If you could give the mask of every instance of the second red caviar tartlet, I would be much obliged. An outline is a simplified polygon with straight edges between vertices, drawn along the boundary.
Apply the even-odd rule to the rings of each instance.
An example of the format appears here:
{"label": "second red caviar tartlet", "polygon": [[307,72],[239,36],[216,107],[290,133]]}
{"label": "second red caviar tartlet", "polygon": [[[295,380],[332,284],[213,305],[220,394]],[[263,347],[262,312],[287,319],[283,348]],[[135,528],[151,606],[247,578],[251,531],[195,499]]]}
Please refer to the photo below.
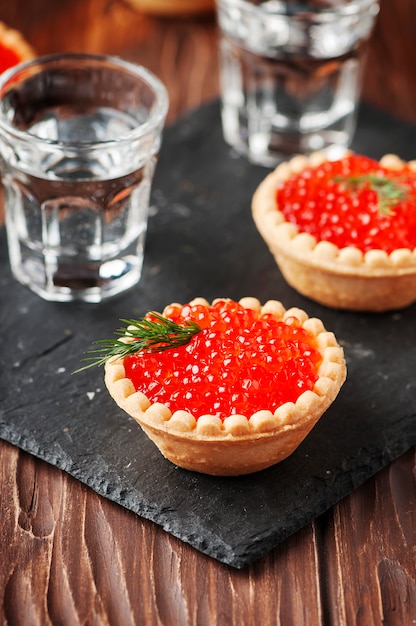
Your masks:
{"label": "second red caviar tartlet", "polygon": [[416,302],[416,161],[405,162],[394,155],[386,155],[379,161],[351,153],[336,161],[328,161],[324,154],[316,153],[308,157],[299,156],[279,165],[257,188],[252,201],[252,211],[255,224],[267,244],[287,282],[302,294],[330,307],[348,310],[380,312],[402,308]]}

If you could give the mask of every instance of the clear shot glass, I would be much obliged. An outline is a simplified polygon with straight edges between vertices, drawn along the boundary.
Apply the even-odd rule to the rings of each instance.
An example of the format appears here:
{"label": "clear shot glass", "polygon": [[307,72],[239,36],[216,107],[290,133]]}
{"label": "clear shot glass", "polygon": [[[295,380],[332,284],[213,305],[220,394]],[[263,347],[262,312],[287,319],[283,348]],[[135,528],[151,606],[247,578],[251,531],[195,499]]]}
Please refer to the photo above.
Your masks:
{"label": "clear shot glass", "polygon": [[339,157],[349,145],[355,130],[357,106],[360,95],[366,45],[371,35],[379,9],[377,0],[236,0],[216,0],[220,37],[220,80],[222,96],[222,127],[225,141],[252,162],[266,166],[273,166],[286,158],[299,153],[307,154],[317,150],[327,151],[329,157]]}
{"label": "clear shot glass", "polygon": [[11,270],[16,279],[47,300],[98,302],[122,292],[138,283],[142,270],[150,191],[168,106],[168,95],[162,83],[146,69],[120,59],[100,55],[62,54],[41,58],[19,65],[0,76],[0,167],[4,192],[5,216]]}

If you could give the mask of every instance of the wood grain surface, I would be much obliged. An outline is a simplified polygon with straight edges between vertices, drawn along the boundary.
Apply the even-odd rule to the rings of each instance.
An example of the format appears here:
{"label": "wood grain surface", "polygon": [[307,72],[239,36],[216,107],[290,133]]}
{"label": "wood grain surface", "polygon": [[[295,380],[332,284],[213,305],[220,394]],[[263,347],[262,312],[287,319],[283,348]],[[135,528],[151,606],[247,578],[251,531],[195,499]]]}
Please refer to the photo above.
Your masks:
{"label": "wood grain surface", "polygon": [[[0,624],[18,626],[78,625],[221,626],[374,626],[410,626],[416,623],[416,460],[414,448],[251,567],[238,571],[214,561],[162,531],[159,527],[104,499],[64,473],[6,443],[0,441]],[[156,18],[133,10],[130,4],[121,0],[13,0],[0,0],[0,19],[21,30],[39,54],[74,50],[116,54],[147,66],[165,82],[171,98],[169,121],[218,94],[216,31],[214,15],[178,18]],[[365,99],[405,120],[416,123],[416,3],[412,0],[384,0],[371,47],[364,89]],[[8,359],[2,355],[2,368]]]}

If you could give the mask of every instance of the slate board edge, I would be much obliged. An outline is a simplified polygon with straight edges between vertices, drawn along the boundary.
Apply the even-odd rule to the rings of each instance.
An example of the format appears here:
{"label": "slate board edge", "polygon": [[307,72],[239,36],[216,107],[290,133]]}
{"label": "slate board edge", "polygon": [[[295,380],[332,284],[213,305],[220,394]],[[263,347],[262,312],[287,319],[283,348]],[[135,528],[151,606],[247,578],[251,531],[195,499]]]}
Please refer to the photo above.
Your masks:
{"label": "slate board edge", "polygon": [[[290,524],[273,533],[273,529],[267,534],[266,541],[263,533],[261,547],[256,554],[255,544],[250,553],[250,558],[241,558],[239,545],[232,549],[222,541],[212,542],[211,550],[207,550],[202,539],[198,539],[190,533],[186,539],[183,533],[175,532],[175,521],[170,518],[168,513],[157,513],[157,519],[153,519],[151,510],[143,511],[139,505],[133,508],[130,504],[127,508],[157,524],[173,535],[204,553],[233,567],[241,568],[256,560],[289,536],[304,526],[311,520],[329,509],[338,501],[368,479],[384,466],[408,450],[416,439],[414,416],[406,416],[406,427],[409,423],[409,431],[400,439],[395,441],[394,448],[388,448],[388,433],[385,433],[386,448],[382,457],[375,461],[371,453],[371,447],[365,447],[366,457],[365,467],[359,468],[352,458],[346,458],[342,474],[336,475],[332,482],[332,487],[336,486],[330,503],[326,502],[324,497],[312,514],[306,507],[297,509]],[[25,451],[64,471],[85,484],[104,497],[125,506],[119,490],[110,490],[106,488],[107,481],[104,476],[98,485],[96,476],[84,470],[81,478],[76,463],[66,463],[51,455],[51,451],[37,444],[27,435],[14,436],[7,432],[7,425],[0,424],[0,436]],[[185,115],[180,121],[183,125],[182,130],[188,135],[199,130],[198,110]],[[213,102],[202,107],[203,111],[217,120],[218,114],[217,102]],[[402,134],[406,131],[407,125],[401,124],[398,128]],[[367,116],[373,112],[366,110]],[[248,547],[242,546],[241,551]]]}
{"label": "slate board edge", "polygon": [[[252,558],[247,558],[247,548],[243,546],[241,558],[235,549],[221,541],[220,537],[211,538],[211,546],[216,545],[214,550],[207,549],[204,542],[199,540],[197,535],[184,539],[183,535],[175,531],[173,523],[175,518],[159,511],[154,514],[141,508],[140,503],[136,506],[127,505],[119,492],[97,486],[95,475],[86,475],[85,468],[80,476],[77,471],[63,463],[58,458],[52,463],[48,452],[25,436],[15,437],[6,424],[0,424],[0,438],[50,465],[59,469],[88,487],[101,496],[133,512],[137,515],[154,523],[173,536],[188,544],[200,552],[212,558],[236,569],[244,569],[262,558],[291,536],[303,528],[309,523],[325,513],[353,491],[365,483],[387,465],[392,462],[411,449],[413,444],[409,445],[408,439],[401,439],[381,458],[377,450],[375,460],[371,455],[371,450],[367,450],[367,461],[361,478],[357,478],[357,467],[354,463],[354,459],[349,459],[344,466],[343,472],[338,474],[332,483],[332,489],[337,486],[335,499],[332,494],[330,503],[322,502],[320,507],[312,512],[308,511],[303,507],[299,507],[292,523],[274,534],[271,533],[266,543],[263,537],[259,552],[253,551]],[[355,480],[351,479],[355,473]],[[416,432],[414,439],[416,443]]]}

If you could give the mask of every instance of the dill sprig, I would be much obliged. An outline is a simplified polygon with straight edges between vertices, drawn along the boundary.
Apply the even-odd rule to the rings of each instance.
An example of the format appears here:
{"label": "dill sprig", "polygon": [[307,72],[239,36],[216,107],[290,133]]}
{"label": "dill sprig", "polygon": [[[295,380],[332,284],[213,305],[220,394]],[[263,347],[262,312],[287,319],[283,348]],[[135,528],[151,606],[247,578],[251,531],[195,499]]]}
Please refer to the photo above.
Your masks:
{"label": "dill sprig", "polygon": [[370,189],[376,193],[378,205],[378,212],[384,216],[394,215],[393,207],[406,198],[407,193],[409,189],[408,185],[399,180],[391,180],[389,178],[370,173],[370,174],[351,176],[339,176],[334,179],[335,182],[344,184],[348,190],[357,193],[365,189]]}
{"label": "dill sprig", "polygon": [[80,360],[87,364],[72,373],[78,373],[95,366],[102,366],[113,357],[121,359],[127,356],[146,350],[152,352],[159,352],[187,344],[193,336],[201,331],[200,325],[193,321],[185,321],[184,324],[179,324],[168,319],[156,312],[151,311],[146,317],[138,319],[121,319],[120,321],[128,326],[116,330],[114,334],[122,337],[118,339],[106,339],[94,341],[93,345],[100,346],[86,352],[87,356]]}

